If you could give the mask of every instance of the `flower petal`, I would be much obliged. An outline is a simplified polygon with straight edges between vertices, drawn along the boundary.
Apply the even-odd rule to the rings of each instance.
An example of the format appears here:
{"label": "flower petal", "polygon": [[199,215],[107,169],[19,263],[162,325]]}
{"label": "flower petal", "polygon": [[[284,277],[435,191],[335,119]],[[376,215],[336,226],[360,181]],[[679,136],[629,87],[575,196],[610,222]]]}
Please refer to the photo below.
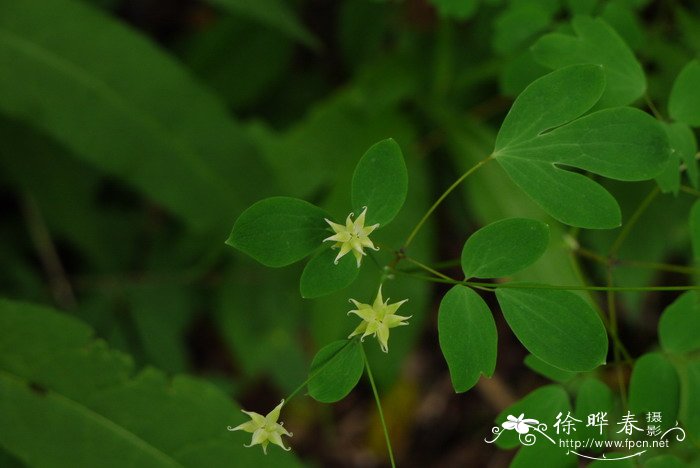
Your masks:
{"label": "flower petal", "polygon": [[286,401],[282,400],[281,401],[271,412],[266,415],[265,420],[266,418],[266,423],[275,423],[278,421],[281,409]]}

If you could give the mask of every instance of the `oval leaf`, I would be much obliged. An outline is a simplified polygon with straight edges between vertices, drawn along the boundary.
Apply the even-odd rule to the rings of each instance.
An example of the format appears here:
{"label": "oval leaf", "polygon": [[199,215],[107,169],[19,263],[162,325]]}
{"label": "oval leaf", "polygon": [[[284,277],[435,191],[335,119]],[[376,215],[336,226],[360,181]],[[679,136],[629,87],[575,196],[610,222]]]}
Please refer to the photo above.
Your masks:
{"label": "oval leaf", "polygon": [[700,126],[700,89],[697,87],[700,82],[700,62],[696,59],[687,64],[680,73],[673,85],[669,100],[669,114],[676,120],[692,126]]}
{"label": "oval leaf", "polygon": [[304,258],[322,245],[323,239],[330,235],[327,224],[324,219],[329,217],[323,210],[303,200],[286,197],[270,197],[254,204],[239,216],[226,243],[249,255],[264,265],[272,267],[280,267],[288,265]]}
{"label": "oval leaf", "polygon": [[569,371],[587,371],[605,363],[608,345],[606,331],[600,318],[587,302],[580,297],[568,291],[532,288],[502,288],[496,290],[497,298],[507,322],[521,343],[534,355],[550,365]]}
{"label": "oval leaf", "polygon": [[549,229],[546,224],[536,220],[524,218],[511,218],[498,221],[481,228],[469,237],[463,248],[461,256],[461,264],[466,278],[496,278],[506,276],[521,270],[533,263],[544,253],[549,242]]}
{"label": "oval leaf", "polygon": [[481,374],[491,378],[495,369],[497,352],[497,331],[493,317],[488,307],[481,297],[471,289],[465,286],[457,285],[452,288],[443,298],[440,304],[438,320],[439,343],[449,368],[453,386],[456,392],[465,392],[475,385]]}
{"label": "oval leaf", "polygon": [[688,291],[679,297],[663,311],[659,324],[659,340],[662,347],[665,351],[680,353],[690,352],[700,349],[700,308],[700,294],[696,291]]}
{"label": "oval leaf", "polygon": [[320,402],[331,403],[341,400],[356,386],[362,376],[364,364],[362,353],[360,346],[356,341],[340,340],[331,343],[320,350],[312,361],[308,386],[309,395]]}
{"label": "oval leaf", "polygon": [[387,139],[375,144],[365,153],[356,166],[352,180],[352,205],[357,215],[367,206],[366,225],[378,224],[382,227],[390,222],[400,210],[406,198],[408,185],[408,177],[405,162],[399,145],[392,139]]}
{"label": "oval leaf", "polygon": [[338,260],[338,264],[333,263],[338,251],[329,248],[322,251],[311,259],[302,272],[300,283],[300,292],[302,297],[307,298],[314,298],[323,296],[335,292],[348,286],[358,277],[359,269],[353,256],[347,255]]}
{"label": "oval leaf", "polygon": [[629,408],[634,414],[645,415],[649,412],[661,412],[661,417],[660,425],[665,428],[673,426],[678,417],[680,384],[677,372],[671,363],[662,355],[658,353],[648,353],[637,359],[630,379],[629,396]]}

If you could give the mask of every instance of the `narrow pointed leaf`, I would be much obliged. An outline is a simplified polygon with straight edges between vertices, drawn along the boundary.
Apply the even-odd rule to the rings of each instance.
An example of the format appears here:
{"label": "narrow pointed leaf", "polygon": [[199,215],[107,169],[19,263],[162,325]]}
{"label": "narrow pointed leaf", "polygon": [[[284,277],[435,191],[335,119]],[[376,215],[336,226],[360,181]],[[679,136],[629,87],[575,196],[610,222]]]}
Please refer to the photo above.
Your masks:
{"label": "narrow pointed leaf", "polygon": [[390,222],[400,210],[406,198],[408,186],[408,177],[405,162],[399,145],[392,139],[387,139],[375,144],[365,153],[356,166],[352,180],[352,204],[354,212],[357,216],[365,206],[368,208],[366,216],[366,225],[378,224],[382,227]]}
{"label": "narrow pointed leaf", "polygon": [[337,266],[334,262],[337,255],[338,251],[328,247],[312,258],[303,270],[300,282],[300,292],[302,297],[307,298],[314,298],[323,296],[334,292],[349,286],[357,277],[360,269],[357,266],[354,256],[350,254],[344,256],[339,260]]}
{"label": "narrow pointed leaf", "polygon": [[546,363],[568,371],[587,371],[605,363],[608,345],[606,331],[600,318],[586,301],[569,291],[551,289],[502,287],[496,290],[496,295],[506,320],[520,342],[534,355]]}
{"label": "narrow pointed leaf", "polygon": [[310,372],[310,380],[308,386],[309,395],[318,401],[325,403],[332,403],[344,399],[357,384],[362,376],[364,365],[360,344],[356,341],[338,340],[324,347],[317,353],[312,362]]}
{"label": "narrow pointed leaf", "polygon": [[323,239],[333,234],[325,221],[328,216],[323,210],[305,201],[287,197],[270,197],[254,204],[239,216],[226,243],[249,255],[264,265],[272,267],[282,267],[300,260],[322,246]]}
{"label": "narrow pointed leaf", "polygon": [[440,304],[438,319],[438,330],[440,347],[448,365],[453,385],[456,392],[465,392],[474,386],[482,374],[490,378],[495,370],[497,351],[497,331],[493,317],[487,305],[479,295],[468,287],[457,285],[452,288],[443,298]]}
{"label": "narrow pointed leaf", "polygon": [[511,218],[495,222],[480,229],[468,238],[463,248],[461,256],[461,265],[466,278],[496,278],[505,276],[518,272],[535,262],[545,251],[549,242],[549,229],[546,224],[536,220],[524,218]]}

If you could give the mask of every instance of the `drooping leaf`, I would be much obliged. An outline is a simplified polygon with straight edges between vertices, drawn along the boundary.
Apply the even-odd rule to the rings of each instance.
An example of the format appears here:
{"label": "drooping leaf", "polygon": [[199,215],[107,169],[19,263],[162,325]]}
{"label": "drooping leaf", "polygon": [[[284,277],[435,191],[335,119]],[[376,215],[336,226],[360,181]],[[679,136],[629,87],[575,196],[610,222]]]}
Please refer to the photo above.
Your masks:
{"label": "drooping leaf", "polygon": [[476,12],[478,5],[478,0],[429,0],[435,7],[440,15],[445,18],[452,18],[458,20],[465,20],[471,17]]}
{"label": "drooping leaf", "polygon": [[669,111],[672,118],[680,122],[696,127],[700,126],[700,90],[697,84],[700,80],[700,61],[694,60],[685,66],[678,76],[673,86],[669,100]]}
{"label": "drooping leaf", "polygon": [[357,384],[362,376],[364,365],[361,346],[357,341],[339,340],[324,347],[317,353],[312,362],[309,375],[310,379],[308,386],[309,395],[318,401],[325,403],[332,403],[343,399]]}
{"label": "drooping leaf", "polygon": [[470,236],[464,245],[461,255],[461,265],[466,278],[496,278],[506,276],[519,271],[535,262],[545,251],[549,242],[549,229],[546,224],[533,219],[521,218],[509,218],[488,225],[480,229]]}
{"label": "drooping leaf", "polygon": [[0,8],[0,68],[4,70],[0,78],[0,112],[41,130],[90,164],[136,188],[180,217],[190,226],[200,230],[224,229],[230,221],[230,213],[251,202],[250,182],[265,179],[265,167],[255,155],[251,142],[218,99],[195,81],[181,65],[134,31],[84,2],[69,0],[57,0],[49,3],[39,0],[4,2]]}
{"label": "drooping leaf", "polygon": [[663,172],[655,178],[663,192],[670,192],[677,194],[680,188],[681,180],[680,163],[685,165],[685,173],[693,186],[698,188],[698,163],[695,157],[697,150],[697,142],[693,131],[685,124],[678,122],[672,123],[662,123],[664,129],[668,137],[670,145],[672,149],[672,153]]}
{"label": "drooping leaf", "polygon": [[553,366],[543,361],[532,354],[528,354],[524,360],[524,364],[533,371],[557,383],[564,383],[569,381],[578,374],[575,372],[567,371]]}
{"label": "drooping leaf", "polygon": [[257,0],[253,1],[243,0],[207,0],[211,3],[219,6],[223,9],[237,15],[247,17],[281,32],[313,48],[318,48],[320,45],[319,41],[301,22],[296,14],[284,0]]}
{"label": "drooping leaf", "polygon": [[670,153],[668,139],[659,123],[646,113],[632,108],[606,109],[575,119],[595,105],[603,90],[603,75],[600,67],[595,65],[573,65],[553,72],[535,81],[517,98],[499,131],[493,156],[518,186],[551,215],[565,224],[589,228],[611,228],[619,226],[621,218],[618,203],[604,188],[584,175],[566,170],[560,166],[576,167],[610,178],[627,181],[645,180],[658,175],[664,168]]}
{"label": "drooping leaf", "polygon": [[547,34],[538,40],[532,47],[535,58],[541,63],[554,69],[580,64],[598,65],[603,67],[605,78],[605,90],[598,103],[598,108],[617,106],[630,104],[643,95],[646,89],[646,81],[643,69],[626,43],[604,20],[581,16],[577,16],[571,21],[576,36],[558,33]]}
{"label": "drooping leaf", "polygon": [[606,331],[600,318],[587,302],[580,297],[568,291],[551,289],[502,287],[496,290],[496,295],[506,320],[518,339],[531,353],[550,365],[569,371],[587,371],[605,363],[608,344]]}
{"label": "drooping leaf", "polygon": [[[502,423],[506,421],[508,414],[517,417],[523,413],[525,418],[535,419],[550,426],[551,422],[555,420],[558,413],[562,412],[565,414],[572,409],[567,392],[560,385],[547,385],[534,390],[499,414],[496,419],[496,423],[500,427]],[[513,448],[519,445],[518,437],[518,433],[513,430],[503,432],[496,442],[496,445],[502,448]]]}
{"label": "drooping leaf", "polygon": [[678,416],[680,392],[680,386],[678,374],[672,364],[661,353],[647,353],[636,360],[630,380],[629,393],[629,409],[635,414],[645,418],[648,412],[661,412],[661,419],[659,425],[665,428],[673,426]]}
{"label": "drooping leaf", "polygon": [[444,296],[440,304],[438,319],[438,330],[440,347],[448,365],[453,385],[456,392],[464,392],[474,386],[482,374],[490,378],[495,370],[497,351],[497,332],[495,323],[489,308],[480,296],[470,288],[460,285],[456,285]]}
{"label": "drooping leaf", "polygon": [[339,260],[337,266],[334,261],[338,251],[328,248],[323,250],[311,259],[305,267],[301,276],[300,283],[300,292],[302,297],[307,298],[314,298],[326,295],[347,287],[357,278],[359,271],[355,258],[351,255],[346,255]]}
{"label": "drooping leaf", "polygon": [[659,341],[664,350],[673,353],[683,353],[690,352],[700,349],[700,315],[700,294],[696,291],[688,291],[679,297],[665,309],[661,316],[658,327]]}
{"label": "drooping leaf", "polygon": [[188,376],[166,377],[162,372],[149,368],[135,375],[132,362],[128,356],[108,348],[103,341],[94,339],[91,329],[72,317],[43,307],[2,300],[0,304],[0,413],[0,446],[30,466],[77,467],[82,466],[123,467],[126,461],[132,467],[230,467],[232,459],[242,466],[301,466],[291,455],[281,450],[269,450],[266,458],[261,451],[246,449],[243,434],[227,432],[226,428],[243,422],[245,417],[226,395],[209,383]]}
{"label": "drooping leaf", "polygon": [[331,235],[324,219],[329,217],[323,210],[303,200],[286,197],[271,197],[255,203],[239,216],[226,243],[249,255],[264,265],[272,267],[286,266],[304,258],[322,245],[323,239]]}
{"label": "drooping leaf", "polygon": [[367,206],[366,225],[371,225],[377,223],[383,226],[389,223],[397,214],[405,201],[408,188],[408,177],[406,167],[400,147],[393,139],[386,139],[374,145],[365,153],[356,166],[352,180],[352,206],[357,216]]}

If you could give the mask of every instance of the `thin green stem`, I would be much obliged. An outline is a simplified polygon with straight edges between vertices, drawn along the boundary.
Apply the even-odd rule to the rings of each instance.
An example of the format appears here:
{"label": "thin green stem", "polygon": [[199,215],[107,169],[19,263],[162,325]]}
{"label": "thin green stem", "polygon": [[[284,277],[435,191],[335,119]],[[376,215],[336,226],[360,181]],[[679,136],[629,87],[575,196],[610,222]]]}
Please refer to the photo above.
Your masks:
{"label": "thin green stem", "polygon": [[623,259],[616,259],[612,261],[601,255],[584,248],[579,247],[578,249],[574,250],[575,253],[583,257],[591,259],[605,266],[612,263],[612,266],[616,266],[640,268],[671,272],[691,275],[700,274],[700,269],[683,265],[677,265],[665,263],[640,261]]}
{"label": "thin green stem", "polygon": [[617,254],[622,245],[642,215],[659,194],[660,190],[657,185],[642,201],[620,232],[607,253],[609,257],[614,258]]}
{"label": "thin green stem", "polygon": [[447,280],[452,280],[452,278],[426,265],[408,256],[405,256],[406,261],[413,264],[422,269],[427,271],[440,278]]}
{"label": "thin green stem", "polygon": [[339,355],[340,355],[345,348],[352,343],[356,343],[356,340],[348,340],[345,344],[330,357],[329,357],[327,361],[316,370],[310,374],[308,378],[293,391],[289,395],[285,400],[285,403],[287,403],[293,398],[314,378],[322,371]]}
{"label": "thin green stem", "polygon": [[450,193],[453,191],[468,177],[489,161],[493,159],[493,155],[489,155],[488,157],[478,162],[461,176],[449,187],[448,187],[432,205],[413,229],[405,241],[402,249],[406,249],[410,245],[417,234],[430,216]]}
{"label": "thin green stem", "polygon": [[393,452],[387,427],[385,420],[381,403],[376,385],[373,376],[370,365],[362,344],[360,342],[360,347],[364,361],[367,373],[373,393],[386,442],[387,450],[392,468],[396,466]]}
{"label": "thin green stem", "polygon": [[664,117],[661,114],[656,107],[648,93],[645,93],[644,98],[649,108],[657,119],[661,121],[665,121]]}
{"label": "thin green stem", "polygon": [[[607,293],[607,300],[610,328],[611,334],[617,335],[618,331],[618,325],[616,308],[615,293],[612,288],[613,281],[611,268],[608,267],[607,272],[607,282],[610,288]],[[615,369],[617,377],[621,400],[624,408],[627,409],[627,401],[626,388],[624,378],[620,364],[620,351],[618,347],[614,346],[613,350]]]}
{"label": "thin green stem", "polygon": [[696,196],[696,197],[700,197],[700,191],[697,190],[691,187],[689,187],[684,185],[682,186],[681,186],[680,190],[685,193]]}

